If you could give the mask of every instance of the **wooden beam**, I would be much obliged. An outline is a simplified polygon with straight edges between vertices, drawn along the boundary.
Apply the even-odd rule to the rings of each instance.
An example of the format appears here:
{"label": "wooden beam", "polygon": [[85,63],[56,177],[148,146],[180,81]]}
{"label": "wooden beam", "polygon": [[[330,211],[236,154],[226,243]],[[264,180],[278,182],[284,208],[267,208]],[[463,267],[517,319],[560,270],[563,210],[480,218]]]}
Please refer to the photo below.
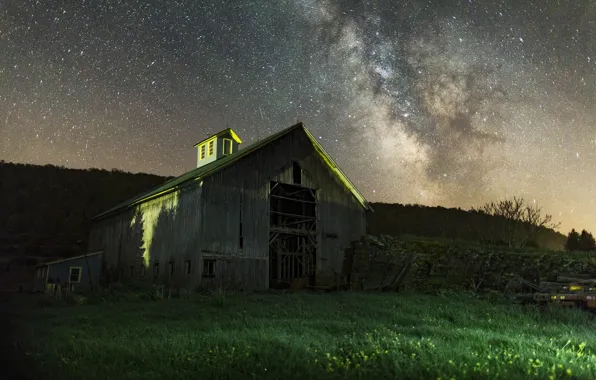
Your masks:
{"label": "wooden beam", "polygon": [[304,215],[292,214],[275,211],[271,211],[270,213],[272,214],[290,217],[297,218],[301,218],[303,221],[316,220],[316,216],[308,216]]}
{"label": "wooden beam", "polygon": [[292,235],[309,236],[316,236],[316,231],[300,229],[291,228],[277,227],[272,226],[271,228],[270,226],[270,231],[272,231],[280,233]]}
{"label": "wooden beam", "polygon": [[301,199],[294,198],[277,195],[273,195],[273,193],[271,196],[272,198],[283,199],[285,200],[298,202],[305,203],[316,204],[316,201],[312,201]]}

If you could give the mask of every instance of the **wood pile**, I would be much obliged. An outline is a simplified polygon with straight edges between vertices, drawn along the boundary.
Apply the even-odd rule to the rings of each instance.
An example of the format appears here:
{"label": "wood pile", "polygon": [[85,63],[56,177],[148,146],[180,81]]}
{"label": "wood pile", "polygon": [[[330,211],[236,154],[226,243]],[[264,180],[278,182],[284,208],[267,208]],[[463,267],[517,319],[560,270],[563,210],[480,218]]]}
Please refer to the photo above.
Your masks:
{"label": "wood pile", "polygon": [[404,252],[397,238],[383,235],[377,238],[369,235],[360,241],[352,243],[351,247],[345,251],[343,274],[346,273],[347,288],[357,290],[372,292],[377,291],[386,292],[390,291],[394,292],[398,290],[415,266],[420,254]]}
{"label": "wood pile", "polygon": [[557,276],[556,281],[552,282],[544,281],[539,283],[538,288],[544,292],[556,292],[579,291],[592,291],[596,292],[596,274],[561,274]]}
{"label": "wood pile", "polygon": [[537,303],[546,303],[551,302],[567,306],[579,307],[596,310],[596,273],[586,274],[573,273],[569,274],[562,274],[558,275],[556,281],[542,281],[538,285],[526,284],[535,291],[528,294],[520,294],[517,298],[519,302],[524,303],[532,302]]}

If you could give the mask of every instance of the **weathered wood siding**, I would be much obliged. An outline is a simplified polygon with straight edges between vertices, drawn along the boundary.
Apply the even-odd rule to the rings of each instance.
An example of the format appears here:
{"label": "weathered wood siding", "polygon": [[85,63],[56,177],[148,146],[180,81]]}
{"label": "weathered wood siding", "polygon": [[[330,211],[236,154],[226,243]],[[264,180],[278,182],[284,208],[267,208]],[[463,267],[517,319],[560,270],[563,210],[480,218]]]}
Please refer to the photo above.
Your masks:
{"label": "weathered wood siding", "polygon": [[[353,240],[357,240],[365,234],[366,226],[365,211],[353,196],[332,173],[315,151],[307,136],[301,130],[296,130],[204,180],[204,191],[202,214],[205,221],[202,235],[204,255],[228,256],[235,259],[229,264],[242,265],[243,270],[233,269],[238,273],[242,273],[241,282],[251,288],[268,287],[269,233],[269,184],[272,180],[292,184],[292,162],[297,162],[302,169],[302,186],[315,188],[317,197],[318,227],[317,271],[323,271],[331,269],[340,273],[342,267],[344,250]],[[243,249],[239,248],[240,212],[242,216]],[[335,234],[337,238],[327,238],[327,234]]]}
{"label": "weathered wood siding", "polygon": [[[98,222],[93,226],[90,237],[89,250],[100,250],[104,252],[104,274],[109,277],[119,277],[125,279],[133,278],[146,281],[169,282],[176,286],[191,287],[199,284],[201,271],[200,258],[200,233],[201,223],[200,208],[202,187],[198,181],[182,189],[147,202],[136,208],[127,210]],[[154,277],[154,264],[159,262],[159,273],[157,278]],[[185,268],[189,259],[191,273],[187,275]],[[170,263],[173,263],[174,275],[170,274]],[[143,274],[141,267],[143,263],[148,264]]]}
{"label": "weathered wood siding", "polygon": [[[97,289],[99,282],[102,264],[102,254],[93,254],[86,257],[77,257],[70,260],[65,260],[60,262],[56,262],[38,266],[34,285],[34,289],[38,291],[45,291],[47,283],[58,283],[64,286],[71,285],[71,290],[78,291],[87,291],[92,288]],[[79,283],[70,283],[70,267],[78,267],[82,269]],[[39,275],[41,270],[41,276]]]}
{"label": "weathered wood siding", "polygon": [[[302,185],[316,190],[317,204],[317,268],[318,272],[328,270],[341,271],[345,247],[365,234],[366,226],[365,210],[322,161],[303,130],[298,129],[239,160],[230,166],[174,193],[170,193],[100,221],[92,229],[89,246],[90,251],[103,251],[105,274],[122,278],[140,277],[140,270],[143,242],[150,241],[148,256],[150,265],[146,270],[144,280],[171,282],[180,286],[190,287],[200,285],[235,284],[244,289],[265,289],[269,287],[269,190],[270,180],[293,184],[292,163],[297,162],[302,170]],[[202,279],[203,259],[216,259],[214,276]],[[184,274],[186,260],[191,260],[191,275]],[[160,275],[155,280],[153,265],[158,260]],[[169,275],[169,261],[174,263],[174,276]],[[242,218],[243,244],[240,248],[240,222]],[[135,215],[142,215],[143,220],[135,219]]]}

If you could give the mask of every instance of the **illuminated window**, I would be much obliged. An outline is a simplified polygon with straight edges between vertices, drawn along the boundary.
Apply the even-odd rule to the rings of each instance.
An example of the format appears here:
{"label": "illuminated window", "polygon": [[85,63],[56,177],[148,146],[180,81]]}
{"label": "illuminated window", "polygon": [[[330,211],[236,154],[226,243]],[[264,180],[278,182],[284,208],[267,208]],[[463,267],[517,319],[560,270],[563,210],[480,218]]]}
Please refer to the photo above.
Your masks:
{"label": "illuminated window", "polygon": [[223,139],[223,153],[224,155],[228,155],[232,153],[232,147],[233,147],[231,139]]}
{"label": "illuminated window", "polygon": [[204,259],[203,262],[203,277],[214,277],[215,275],[215,260],[213,259]]}
{"label": "illuminated window", "polygon": [[82,272],[82,268],[80,267],[70,267],[69,270],[69,282],[74,283],[79,283],[81,279]]}
{"label": "illuminated window", "polygon": [[204,144],[200,146],[200,159],[204,159],[206,154],[206,149],[205,144]]}
{"label": "illuminated window", "polygon": [[214,146],[215,140],[213,140],[208,143],[208,155],[211,156],[214,154]]}
{"label": "illuminated window", "polygon": [[186,275],[190,275],[191,273],[191,260],[186,260],[185,263],[185,273]]}

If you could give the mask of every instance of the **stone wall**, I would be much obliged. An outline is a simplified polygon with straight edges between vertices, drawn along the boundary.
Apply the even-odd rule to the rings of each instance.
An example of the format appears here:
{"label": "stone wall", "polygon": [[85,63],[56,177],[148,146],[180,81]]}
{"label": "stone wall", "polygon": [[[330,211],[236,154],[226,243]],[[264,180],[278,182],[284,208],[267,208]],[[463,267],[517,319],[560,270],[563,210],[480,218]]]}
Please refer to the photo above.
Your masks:
{"label": "stone wall", "polygon": [[[540,281],[554,281],[560,273],[596,274],[596,254],[570,254],[565,252],[547,251],[518,251],[488,247],[461,245],[428,241],[404,240],[384,235],[379,237],[367,236],[361,241],[353,243],[352,248],[346,251],[344,267],[344,273],[349,280],[350,288],[357,290],[386,290],[399,279],[399,290],[436,291],[441,290],[472,290],[476,291],[493,290],[515,290],[518,276],[537,285]],[[399,278],[400,271],[410,262],[412,266]]]}

